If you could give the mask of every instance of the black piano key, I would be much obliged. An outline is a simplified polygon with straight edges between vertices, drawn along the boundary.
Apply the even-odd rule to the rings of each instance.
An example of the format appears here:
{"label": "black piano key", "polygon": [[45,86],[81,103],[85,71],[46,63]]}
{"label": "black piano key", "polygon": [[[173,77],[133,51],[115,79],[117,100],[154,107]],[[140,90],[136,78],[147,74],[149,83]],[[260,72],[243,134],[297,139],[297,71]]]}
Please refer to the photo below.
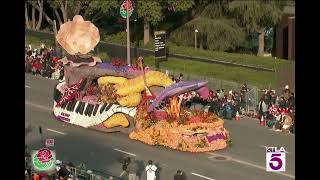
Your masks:
{"label": "black piano key", "polygon": [[85,108],[86,103],[83,102],[80,108],[79,112],[82,116],[83,115]]}
{"label": "black piano key", "polygon": [[79,113],[80,108],[83,102],[79,101],[78,105],[75,112],[78,113]]}
{"label": "black piano key", "polygon": [[73,101],[71,101],[67,104],[66,109],[68,111],[72,110],[71,109],[71,108]]}
{"label": "black piano key", "polygon": [[99,107],[100,107],[100,104],[95,104],[94,111],[93,112],[93,116],[95,116]]}
{"label": "black piano key", "polygon": [[72,107],[71,108],[72,113],[73,112],[77,103],[77,100],[73,100]]}
{"label": "black piano key", "polygon": [[77,103],[77,100],[74,99],[72,102],[72,105],[70,111],[74,111],[76,103]]}
{"label": "black piano key", "polygon": [[109,105],[108,103],[108,105],[105,109],[105,111],[108,111],[112,106],[111,102]]}
{"label": "black piano key", "polygon": [[68,103],[69,102],[64,102],[61,106],[62,109],[65,109]]}
{"label": "black piano key", "polygon": [[88,116],[91,117],[94,107],[94,105],[92,104],[90,104],[88,112]]}
{"label": "black piano key", "polygon": [[84,115],[88,116],[88,114],[89,108],[91,104],[88,104],[85,109],[84,111]]}
{"label": "black piano key", "polygon": [[109,104],[105,103],[100,109],[100,113],[102,113],[107,105]]}

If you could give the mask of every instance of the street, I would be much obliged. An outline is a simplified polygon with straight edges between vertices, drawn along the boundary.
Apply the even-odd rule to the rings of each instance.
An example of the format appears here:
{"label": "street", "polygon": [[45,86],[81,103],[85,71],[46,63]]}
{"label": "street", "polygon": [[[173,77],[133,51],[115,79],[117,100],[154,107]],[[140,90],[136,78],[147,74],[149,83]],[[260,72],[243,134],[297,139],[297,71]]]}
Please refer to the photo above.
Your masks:
{"label": "street", "polygon": [[[113,175],[120,175],[122,171],[122,165],[119,161],[119,158],[130,156],[140,161],[141,171],[140,175],[141,179],[146,179],[146,174],[143,169],[149,159],[153,160],[159,169],[158,179],[165,180],[173,179],[175,172],[179,169],[183,170],[186,174],[189,180],[202,180],[206,179],[211,180],[271,180],[279,180],[294,179],[295,173],[295,139],[293,134],[284,134],[272,131],[264,127],[259,126],[258,121],[250,118],[242,117],[239,122],[225,120],[225,128],[230,131],[232,142],[232,146],[220,151],[201,153],[190,153],[177,151],[160,146],[151,146],[129,139],[127,134],[117,133],[111,133],[109,134],[74,126],[57,121],[53,117],[52,113],[53,97],[53,90],[55,85],[58,81],[43,78],[25,74],[25,140],[30,149],[36,149],[41,147],[41,137],[39,133],[38,126],[42,127],[44,138],[54,138],[55,144],[52,149],[56,150],[58,160],[70,161],[77,165],[81,163],[85,163],[87,168],[92,169],[96,169],[107,172]],[[265,146],[270,146],[283,147],[287,150],[286,159],[286,171],[281,173],[270,172],[266,172],[265,167],[266,162]],[[226,160],[219,160],[221,155]]]}

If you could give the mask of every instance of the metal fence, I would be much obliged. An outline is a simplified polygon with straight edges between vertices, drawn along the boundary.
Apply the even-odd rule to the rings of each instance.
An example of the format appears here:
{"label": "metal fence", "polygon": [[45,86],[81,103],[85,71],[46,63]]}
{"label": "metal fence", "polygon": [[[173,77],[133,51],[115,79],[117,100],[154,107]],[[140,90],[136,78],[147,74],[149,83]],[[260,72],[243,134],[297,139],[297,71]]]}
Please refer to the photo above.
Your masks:
{"label": "metal fence", "polygon": [[[170,75],[173,75],[174,77],[178,77],[180,73],[183,73],[185,81],[186,80],[204,80],[208,81],[208,85],[207,85],[209,88],[214,90],[223,89],[226,91],[232,90],[235,91],[240,90],[243,84],[231,81],[223,80],[208,76],[203,76],[192,74],[188,73],[190,72],[182,71],[175,71],[168,69],[161,69],[161,68],[158,70],[164,73],[168,70]],[[258,87],[254,86],[247,84],[247,85],[249,89],[256,88]]]}
{"label": "metal fence", "polygon": [[248,112],[252,112],[256,113],[258,102],[259,104],[258,90],[257,88],[253,88],[251,89],[245,94],[246,110]]}

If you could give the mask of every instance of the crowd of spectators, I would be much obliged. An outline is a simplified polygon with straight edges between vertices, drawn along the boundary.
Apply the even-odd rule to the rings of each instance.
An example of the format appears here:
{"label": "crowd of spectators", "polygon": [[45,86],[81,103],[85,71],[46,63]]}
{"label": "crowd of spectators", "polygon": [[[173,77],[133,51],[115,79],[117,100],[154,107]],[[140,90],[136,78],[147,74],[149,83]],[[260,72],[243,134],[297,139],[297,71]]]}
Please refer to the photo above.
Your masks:
{"label": "crowd of spectators", "polygon": [[63,74],[64,72],[62,63],[57,61],[61,58],[61,53],[54,48],[48,48],[43,44],[41,44],[40,48],[36,49],[33,49],[31,45],[28,45],[28,47],[25,47],[25,72],[28,73],[32,73],[33,75],[40,76],[52,79],[58,80],[63,78]]}
{"label": "crowd of spectators", "polygon": [[[205,99],[201,98],[199,94],[194,91],[183,94],[182,107],[186,108],[190,108],[191,110],[196,109],[201,109],[210,112],[212,112],[223,118],[231,120],[236,114],[236,112],[242,112],[246,105],[245,99],[245,95],[249,90],[246,84],[244,84],[239,91],[234,91],[232,90],[227,92],[223,89],[215,90],[209,90],[209,96]],[[176,83],[184,80],[184,76],[181,72],[177,79],[171,75],[173,82]]]}
{"label": "crowd of spectators", "polygon": [[[235,119],[237,113],[245,115],[249,115],[246,109],[247,102],[246,95],[249,91],[249,89],[245,83],[238,91],[231,90],[227,92],[223,89],[209,91],[209,96],[207,99],[203,99],[195,92],[187,93],[183,94],[182,107],[193,109],[201,109],[210,112],[212,112],[221,117],[230,120]],[[277,131],[286,131],[294,134],[295,120],[294,122],[295,116],[294,117],[295,107],[295,99],[294,94],[289,88],[289,86],[286,86],[283,92],[279,97],[274,90],[265,90],[258,103],[255,109],[256,115],[252,117],[256,117],[261,121],[262,115],[266,126],[272,128]],[[171,75],[171,77],[174,83],[184,80],[182,72],[177,78]]]}
{"label": "crowd of spectators", "polygon": [[289,88],[287,85],[280,96],[275,96],[273,92],[267,91],[264,93],[260,99],[258,106],[258,116],[260,120],[263,117],[266,121],[266,123],[265,123],[268,127],[272,128],[277,131],[284,131],[289,132],[294,134],[295,132],[295,98],[294,94]]}

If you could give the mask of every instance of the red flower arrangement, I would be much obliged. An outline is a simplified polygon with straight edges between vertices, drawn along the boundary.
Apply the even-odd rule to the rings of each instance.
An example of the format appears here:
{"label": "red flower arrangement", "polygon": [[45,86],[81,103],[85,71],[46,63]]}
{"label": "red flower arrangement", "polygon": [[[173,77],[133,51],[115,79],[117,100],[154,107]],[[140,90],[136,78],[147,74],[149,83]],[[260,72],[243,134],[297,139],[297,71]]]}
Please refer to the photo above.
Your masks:
{"label": "red flower arrangement", "polygon": [[119,58],[114,58],[111,60],[111,64],[114,66],[118,67],[126,65],[126,63],[124,62],[125,61]]}

